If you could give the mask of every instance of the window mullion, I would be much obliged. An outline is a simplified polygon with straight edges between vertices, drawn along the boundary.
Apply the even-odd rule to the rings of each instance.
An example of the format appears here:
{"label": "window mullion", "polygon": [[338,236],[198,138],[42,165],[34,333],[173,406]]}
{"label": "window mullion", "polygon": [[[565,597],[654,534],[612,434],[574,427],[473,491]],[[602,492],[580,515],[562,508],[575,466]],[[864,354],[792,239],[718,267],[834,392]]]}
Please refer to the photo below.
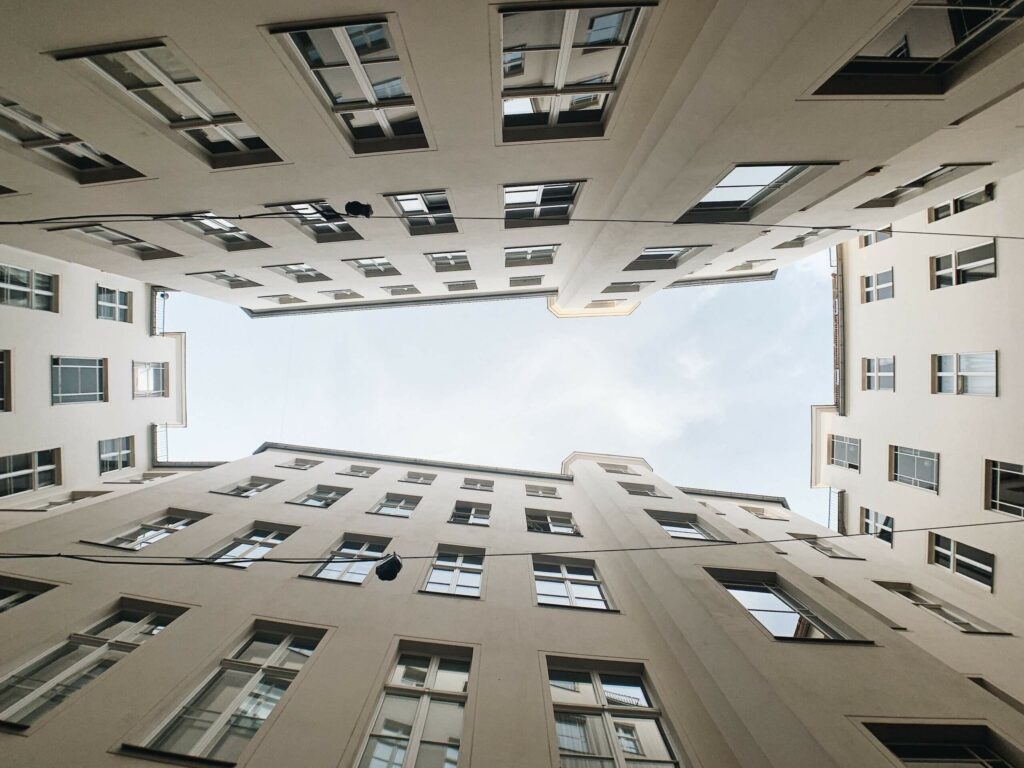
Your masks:
{"label": "window mullion", "polygon": [[[431,698],[429,694],[423,692],[419,698],[416,715],[410,733],[404,766],[415,766],[422,737],[425,728],[425,724]],[[435,675],[439,657],[432,657],[431,667]]]}
{"label": "window mullion", "polygon": [[158,67],[147,58],[142,50],[125,51],[128,57],[175,96],[205,120],[213,120],[213,115],[187,92],[171,79]]}
{"label": "window mullion", "polygon": [[555,93],[551,97],[551,103],[549,107],[548,123],[550,127],[557,125],[560,109],[560,99],[557,93],[561,91],[565,84],[571,57],[573,39],[578,19],[579,11],[575,9],[569,9],[565,12],[554,76],[554,81],[553,85]]}
{"label": "window mullion", "polygon": [[[206,732],[196,743],[188,753],[195,755],[203,755],[217,736],[218,736],[233,714],[252,692],[260,680],[263,670],[252,671],[250,679],[210,725]],[[199,691],[203,691],[217,677],[215,672],[204,684]],[[176,715],[189,706],[186,703]]]}
{"label": "window mullion", "polygon": [[[6,720],[12,713],[22,709],[51,691],[64,681],[72,677],[92,663],[109,649],[105,641],[102,645],[97,646],[93,652],[88,654],[81,660],[67,668],[61,673],[40,686],[26,696],[17,700],[0,713],[0,720]],[[48,651],[36,661],[40,661],[60,649],[62,645]],[[72,644],[79,646],[85,644],[67,640],[65,644]],[[10,681],[11,677],[22,675],[20,671],[5,678]],[[31,662],[28,666],[32,666],[35,662]]]}

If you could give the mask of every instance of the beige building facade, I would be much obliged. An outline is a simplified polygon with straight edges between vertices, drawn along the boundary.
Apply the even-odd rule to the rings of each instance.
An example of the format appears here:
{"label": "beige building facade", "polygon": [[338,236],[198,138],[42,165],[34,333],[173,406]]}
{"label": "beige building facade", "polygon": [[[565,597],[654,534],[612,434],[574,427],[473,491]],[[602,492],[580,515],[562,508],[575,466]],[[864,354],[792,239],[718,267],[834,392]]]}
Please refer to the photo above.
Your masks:
{"label": "beige building facade", "polygon": [[[26,593],[0,615],[0,715],[4,760],[14,766],[143,766],[158,763],[197,766],[531,766],[878,767],[939,763],[952,754],[962,766],[1024,766],[1021,614],[991,599],[970,604],[970,629],[906,598],[892,585],[912,585],[962,611],[959,593],[938,570],[906,562],[867,537],[823,538],[835,533],[790,513],[784,499],[673,486],[640,458],[574,452],[557,472],[538,472],[264,443],[252,456],[166,481],[7,531],[2,536],[4,553],[58,551],[91,559],[4,560],[4,589]],[[384,553],[399,553],[405,562],[394,581],[377,579],[371,568]]]}
{"label": "beige building facade", "polygon": [[[920,194],[953,194],[955,185],[1019,168],[1019,72],[1024,61],[1024,33],[1015,2],[961,14],[934,3],[884,0],[842,4],[803,0],[781,7],[763,2],[648,3],[562,7],[469,2],[439,16],[434,4],[373,2],[347,6],[304,0],[286,9],[264,2],[180,5],[137,12],[132,4],[106,6],[102,15],[86,4],[16,3],[7,10],[0,53],[6,91],[0,95],[0,217],[33,224],[3,227],[4,243],[132,278],[237,304],[255,317],[478,299],[540,296],[561,316],[631,313],[645,297],[667,287],[771,279],[778,268],[848,237],[842,227],[881,227]],[[373,219],[346,215],[350,200],[372,205]]]}

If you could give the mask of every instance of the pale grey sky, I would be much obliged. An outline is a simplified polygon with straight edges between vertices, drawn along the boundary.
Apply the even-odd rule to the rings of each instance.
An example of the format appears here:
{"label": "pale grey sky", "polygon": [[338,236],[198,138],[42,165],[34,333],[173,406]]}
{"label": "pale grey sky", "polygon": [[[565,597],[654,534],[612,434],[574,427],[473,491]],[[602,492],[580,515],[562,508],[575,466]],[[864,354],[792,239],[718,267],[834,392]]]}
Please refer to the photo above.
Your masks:
{"label": "pale grey sky", "polygon": [[171,294],[165,328],[187,332],[189,428],[171,431],[171,458],[235,460],[267,441],[553,471],[573,449],[641,456],[674,484],[787,496],[794,511],[824,522],[828,492],[809,489],[810,404],[831,401],[831,295],[827,252],[782,269],[774,282],[671,289],[651,296],[630,317],[558,319],[547,311],[543,298],[348,312],[252,320],[236,307],[188,294]]}

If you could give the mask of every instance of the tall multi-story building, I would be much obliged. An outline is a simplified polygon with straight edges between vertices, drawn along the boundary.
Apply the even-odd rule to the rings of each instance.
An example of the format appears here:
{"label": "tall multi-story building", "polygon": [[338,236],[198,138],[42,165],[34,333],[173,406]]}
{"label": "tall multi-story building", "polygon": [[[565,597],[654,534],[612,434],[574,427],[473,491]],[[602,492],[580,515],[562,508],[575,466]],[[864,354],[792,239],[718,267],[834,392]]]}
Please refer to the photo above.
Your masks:
{"label": "tall multi-story building", "polygon": [[[262,3],[188,3],[117,14],[86,4],[39,0],[8,5],[0,48],[0,219],[35,223],[3,228],[4,243],[133,278],[238,304],[254,317],[424,303],[541,296],[558,315],[627,314],[661,288],[773,278],[777,268],[847,237],[845,227],[880,228],[920,194],[959,194],[955,187],[1021,167],[1015,112],[1024,57],[1019,0],[965,7],[951,2],[871,0],[855,3],[669,2],[614,5],[465,2],[440,16],[434,4],[403,0],[344,6],[301,0],[283,8]],[[372,205],[373,219],[345,214],[350,200]]]}
{"label": "tall multi-story building", "polygon": [[[919,564],[946,577],[963,602],[994,602],[1009,610],[1024,611],[1020,590],[1020,537],[1001,521],[1024,522],[1024,440],[1019,425],[1024,417],[1024,348],[1021,337],[1024,315],[1017,297],[1024,285],[1024,235],[1019,212],[1024,193],[1024,173],[978,186],[948,200],[930,200],[928,207],[893,223],[891,228],[847,242],[838,249],[834,282],[836,334],[835,402],[812,408],[812,485],[838,490],[838,530],[872,535],[879,546],[905,562]],[[960,523],[971,526],[948,532],[930,529]]]}
{"label": "tall multi-story building", "polygon": [[184,426],[186,413],[184,333],[164,333],[162,304],[166,293],[130,278],[0,245],[0,528],[64,510],[67,504],[85,504],[109,494],[125,494],[143,483],[160,482],[167,473],[149,470],[156,457],[151,444],[151,425]]}
{"label": "tall multi-story building", "polygon": [[[4,553],[62,552],[65,557],[4,560],[0,622],[0,738],[4,763],[26,768],[173,765],[330,768],[456,768],[477,767],[726,768],[954,766],[997,768],[1024,765],[1023,616],[986,594],[965,606],[952,574],[897,558],[871,537],[845,537],[792,514],[782,498],[675,487],[636,457],[573,453],[558,472],[538,472],[265,443],[249,457],[141,488],[128,498],[111,498],[2,533]],[[378,579],[376,561],[393,552],[405,558],[396,579]],[[1020,528],[1005,524],[1002,535],[1020,540]]]}

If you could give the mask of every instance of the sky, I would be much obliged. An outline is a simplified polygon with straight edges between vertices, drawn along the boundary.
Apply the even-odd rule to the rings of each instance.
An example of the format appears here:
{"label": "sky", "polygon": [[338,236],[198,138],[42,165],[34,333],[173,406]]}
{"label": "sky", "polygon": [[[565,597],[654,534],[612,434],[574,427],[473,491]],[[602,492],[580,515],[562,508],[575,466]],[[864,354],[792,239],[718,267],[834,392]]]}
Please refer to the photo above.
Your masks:
{"label": "sky", "polygon": [[832,401],[831,288],[826,251],[781,269],[775,281],[664,290],[648,298],[628,317],[558,319],[540,298],[250,319],[238,307],[186,293],[173,293],[167,307],[166,330],[187,332],[188,428],[170,430],[171,460],[232,460],[250,454],[264,441],[557,472],[563,459],[575,450],[645,457],[660,476],[677,485],[785,496],[794,511],[823,523],[827,517],[828,491],[810,489],[810,405]]}

